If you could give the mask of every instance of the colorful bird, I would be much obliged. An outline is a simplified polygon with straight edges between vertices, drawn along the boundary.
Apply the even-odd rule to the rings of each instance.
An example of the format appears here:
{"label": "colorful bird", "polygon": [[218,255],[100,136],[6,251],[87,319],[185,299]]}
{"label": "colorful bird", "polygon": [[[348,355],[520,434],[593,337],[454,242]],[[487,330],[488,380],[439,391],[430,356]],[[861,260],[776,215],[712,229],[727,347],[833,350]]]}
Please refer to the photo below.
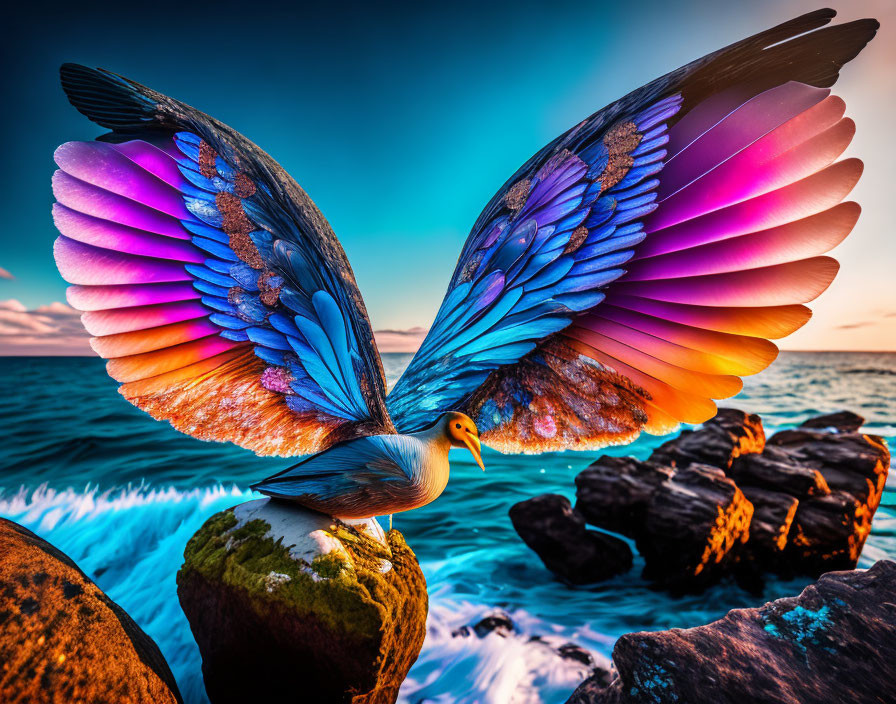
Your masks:
{"label": "colorful bird", "polygon": [[187,434],[206,440],[229,441],[268,456],[318,453],[254,486],[263,493],[347,519],[389,514],[421,506],[437,498],[448,482],[448,448],[467,447],[481,466],[480,442],[503,451],[582,449],[629,442],[641,432],[660,434],[713,417],[716,400],[737,394],[741,379],[770,365],[778,352],[773,342],[802,326],[811,314],[805,306],[831,283],[839,265],[824,254],[847,236],[860,214],[857,203],[843,202],[863,171],[858,159],[837,160],[855,133],[842,100],[830,93],[841,67],[859,53],[879,27],[873,19],[827,26],[835,12],[820,9],[699,59],[631,93],[576,125],[528,160],[497,193],[474,224],[433,325],[407,370],[388,395],[368,316],[345,254],[324,217],[301,188],[268,155],[228,126],[174,99],[109,72],[66,63],[61,70],[62,86],[75,108],[110,131],[95,142],[71,142],[58,147],[53,182],[56,262],[96,349],[126,400]]}

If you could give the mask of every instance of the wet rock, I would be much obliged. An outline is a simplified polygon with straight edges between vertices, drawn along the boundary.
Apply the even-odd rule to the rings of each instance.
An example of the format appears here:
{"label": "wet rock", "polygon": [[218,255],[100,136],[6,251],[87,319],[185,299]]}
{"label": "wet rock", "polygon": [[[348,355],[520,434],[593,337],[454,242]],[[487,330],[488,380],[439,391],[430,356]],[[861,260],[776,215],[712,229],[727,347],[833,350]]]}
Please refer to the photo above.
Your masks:
{"label": "wet rock", "polygon": [[613,683],[616,677],[615,672],[607,669],[596,668],[589,677],[582,682],[575,690],[565,704],[611,704],[619,700],[614,698],[619,693],[613,687]]}
{"label": "wet rock", "polygon": [[474,634],[481,638],[493,633],[501,637],[505,637],[515,632],[516,628],[510,616],[504,611],[497,610],[489,613],[473,625],[466,625],[452,632],[452,636],[457,637],[466,637]]}
{"label": "wet rock", "polygon": [[701,586],[714,580],[731,561],[733,547],[747,540],[753,507],[733,481],[718,468],[704,465],[692,465],[686,469],[678,471],[672,479],[661,484],[653,496],[648,507],[644,536],[636,543],[645,560],[644,576],[672,589],[688,589]]}
{"label": "wet rock", "polygon": [[801,501],[796,513],[786,551],[786,565],[788,570],[817,574],[832,570],[854,568],[871,527],[872,513],[868,505],[845,492],[838,491],[826,496]]}
{"label": "wet rock", "polygon": [[761,454],[753,454],[742,456],[734,460],[729,475],[741,486],[755,486],[788,494],[799,499],[811,496],[822,496],[830,493],[830,489],[822,473],[816,468],[797,463],[787,454],[770,447]]}
{"label": "wet rock", "polygon": [[785,549],[799,502],[795,497],[783,493],[745,485],[741,490],[753,506],[753,514],[749,529],[748,550],[754,560],[763,561],[770,560],[782,553]]}
{"label": "wet rock", "polygon": [[178,596],[200,649],[207,692],[212,703],[278,700],[287,689],[300,693],[302,701],[374,704],[394,702],[401,682],[417,657],[424,638],[427,603],[425,582],[415,557],[396,530],[385,534],[374,519],[350,526],[323,515],[294,506],[265,499],[242,504],[211,517],[187,544],[178,578]]}
{"label": "wet rock", "polygon": [[578,645],[570,642],[562,644],[556,649],[561,658],[578,662],[590,667],[594,666],[594,661],[590,652]]}
{"label": "wet rock", "polygon": [[842,411],[811,418],[801,424],[800,427],[811,429],[831,429],[840,432],[857,432],[865,422],[864,418],[850,411]]}
{"label": "wet rock", "polygon": [[602,456],[576,476],[576,509],[590,524],[635,538],[641,534],[645,522],[648,503],[659,485],[671,477],[675,470],[652,462],[643,462],[630,457],[618,457]]}
{"label": "wet rock", "polygon": [[63,553],[25,528],[5,519],[0,519],[0,701],[5,703],[40,704],[46,702],[130,702],[134,704],[158,704],[182,702],[175,681],[158,647],[117,604],[112,601]]}
{"label": "wet rock", "polygon": [[681,468],[685,468],[695,463],[709,465],[727,470],[735,459],[746,454],[759,453],[765,448],[765,436],[760,416],[735,409],[720,408],[716,416],[696,431],[685,430],[677,437],[663,444],[652,453],[650,460],[657,464]]}
{"label": "wet rock", "polygon": [[894,702],[893,667],[896,655],[896,563],[881,560],[868,571],[827,573],[797,596],[778,600],[759,608],[735,610],[714,623],[692,629],[626,634],[618,640],[612,657],[619,677],[602,689],[587,679],[568,702],[576,704],[737,704],[744,702],[763,702],[779,704],[829,704],[833,702]]}
{"label": "wet rock", "polygon": [[890,454],[885,442],[879,436],[856,433],[832,433],[814,430],[795,429],[778,432],[769,441],[770,447],[780,454],[786,455],[793,461],[819,470],[832,490],[848,491],[858,499],[876,507],[879,503],[889,468]]}
{"label": "wet rock", "polygon": [[624,541],[602,533],[586,529],[584,518],[574,511],[566,497],[554,494],[545,494],[516,504],[508,511],[514,528],[526,544],[537,554],[548,569],[572,584],[586,584],[602,580],[629,570],[632,565],[632,552]]}
{"label": "wet rock", "polygon": [[796,514],[785,561],[789,569],[814,574],[833,569],[849,569],[855,567],[870,529],[873,516],[880,503],[889,468],[890,454],[884,441],[877,436],[851,432],[834,433],[802,428],[776,433],[769,441],[769,450],[794,462],[816,470],[824,477],[832,495],[802,500]]}

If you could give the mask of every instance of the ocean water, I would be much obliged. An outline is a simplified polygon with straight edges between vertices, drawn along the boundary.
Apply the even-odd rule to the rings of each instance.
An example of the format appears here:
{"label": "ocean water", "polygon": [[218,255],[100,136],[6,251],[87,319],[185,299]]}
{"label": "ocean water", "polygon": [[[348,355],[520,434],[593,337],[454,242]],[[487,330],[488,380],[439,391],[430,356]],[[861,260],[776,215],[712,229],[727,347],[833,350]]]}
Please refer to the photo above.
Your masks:
{"label": "ocean water", "polygon": [[[160,644],[188,703],[205,703],[199,655],[177,601],[175,579],[186,541],[211,514],[254,496],[247,485],[292,463],[289,459],[260,458],[232,446],[194,441],[136,410],[120,398],[97,358],[0,358],[0,514],[23,524],[66,552]],[[674,598],[652,589],[640,576],[641,560],[630,573],[591,587],[571,588],[556,581],[514,533],[506,512],[513,503],[547,491],[574,497],[573,477],[600,452],[512,456],[486,450],[484,475],[465,453],[452,454],[452,478],[442,498],[422,509],[395,516],[395,527],[402,531],[421,562],[431,595],[428,634],[419,658],[400,692],[403,704],[443,703],[474,704],[560,704],[587,674],[584,665],[557,657],[555,646],[570,641],[589,651],[597,662],[606,664],[616,639],[625,632],[695,626],[717,619],[733,608],[753,606],[800,591],[809,581],[770,579],[761,597],[726,581],[701,595]],[[836,353],[784,353],[769,370],[746,380],[744,392],[727,404],[762,414],[768,434],[823,412],[849,408],[867,417],[866,430],[896,440],[896,354]],[[891,476],[859,565],[865,568],[882,558],[896,559],[896,483]],[[508,638],[451,635],[461,625],[473,623],[495,608],[509,612],[518,631]],[[631,445],[605,450],[611,454],[644,457],[666,438],[645,436]],[[393,381],[408,360],[408,355],[384,355],[387,376]]]}

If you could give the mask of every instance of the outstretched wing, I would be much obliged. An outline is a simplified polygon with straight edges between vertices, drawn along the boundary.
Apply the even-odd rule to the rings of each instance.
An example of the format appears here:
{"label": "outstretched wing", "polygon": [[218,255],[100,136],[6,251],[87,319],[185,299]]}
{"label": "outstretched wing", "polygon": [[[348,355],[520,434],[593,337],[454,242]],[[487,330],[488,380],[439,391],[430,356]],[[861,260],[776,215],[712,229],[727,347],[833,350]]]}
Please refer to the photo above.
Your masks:
{"label": "outstretched wing", "polygon": [[107,373],[121,383],[121,394],[137,406],[182,431],[205,440],[230,441],[263,454],[294,455],[320,450],[348,437],[394,431],[386,409],[383,374],[364,305],[345,256],[330,227],[305,193],[271,158],[239,134],[192,108],[110,73],[67,64],[60,71],[68,98],[83,114],[114,131],[97,142],[70,142],[56,151],[54,222],[61,233],[54,250],[60,272],[69,283],[68,301],[80,311],[96,352],[108,360]]}
{"label": "outstretched wing", "polygon": [[466,243],[440,311],[418,353],[386,401],[397,428],[402,431],[422,425],[442,410],[463,410],[476,420],[486,444],[509,452],[594,447],[630,441],[641,431],[664,433],[682,422],[701,422],[715,415],[714,400],[738,393],[742,377],[765,368],[778,353],[771,341],[798,329],[811,314],[803,305],[821,293],[836,275],[836,261],[820,256],[847,236],[859,215],[856,203],[839,204],[859,178],[861,163],[854,159],[835,163],[855,131],[841,100],[828,94],[841,66],[856,55],[875,33],[877,22],[866,20],[820,29],[835,13],[825,10],[801,17],[692,63],[636,91],[585,120],[539,152],[508,181],[482,213]]}

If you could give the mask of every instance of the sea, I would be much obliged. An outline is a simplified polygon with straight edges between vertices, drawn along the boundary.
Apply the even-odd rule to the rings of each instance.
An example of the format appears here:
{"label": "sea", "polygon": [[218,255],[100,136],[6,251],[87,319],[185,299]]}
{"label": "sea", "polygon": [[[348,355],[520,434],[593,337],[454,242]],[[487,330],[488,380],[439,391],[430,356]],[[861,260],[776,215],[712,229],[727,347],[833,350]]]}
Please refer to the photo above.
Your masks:
{"label": "sea", "polygon": [[[186,542],[211,514],[258,496],[247,488],[252,482],[286,467],[295,460],[259,457],[230,445],[196,441],[132,407],[116,393],[116,384],[105,375],[102,361],[94,358],[0,357],[0,515],[21,523],[65,552],[158,643],[171,668],[187,703],[206,703],[198,650],[177,600],[175,578]],[[427,638],[399,694],[401,704],[562,704],[589,671],[585,663],[557,655],[560,644],[573,643],[588,652],[596,663],[607,667],[615,641],[625,632],[691,627],[716,620],[728,611],[799,593],[810,580],[769,578],[761,595],[726,581],[701,594],[675,597],[654,589],[640,577],[641,558],[629,573],[592,586],[570,587],[554,578],[514,532],[507,511],[514,503],[548,491],[574,498],[574,476],[602,453],[643,458],[669,437],[643,436],[630,445],[597,451],[506,456],[486,449],[484,475],[465,452],[451,453],[451,479],[442,497],[428,506],[393,518],[417,555],[427,580],[430,606]],[[785,353],[767,370],[746,380],[743,392],[724,404],[761,414],[768,434],[826,412],[849,408],[867,418],[866,431],[896,440],[896,353]],[[866,568],[881,559],[896,559],[896,482],[891,475],[858,566]],[[462,636],[457,631],[498,610],[508,613],[516,628],[510,635]],[[383,356],[389,382],[395,381],[411,356],[388,354]]]}

